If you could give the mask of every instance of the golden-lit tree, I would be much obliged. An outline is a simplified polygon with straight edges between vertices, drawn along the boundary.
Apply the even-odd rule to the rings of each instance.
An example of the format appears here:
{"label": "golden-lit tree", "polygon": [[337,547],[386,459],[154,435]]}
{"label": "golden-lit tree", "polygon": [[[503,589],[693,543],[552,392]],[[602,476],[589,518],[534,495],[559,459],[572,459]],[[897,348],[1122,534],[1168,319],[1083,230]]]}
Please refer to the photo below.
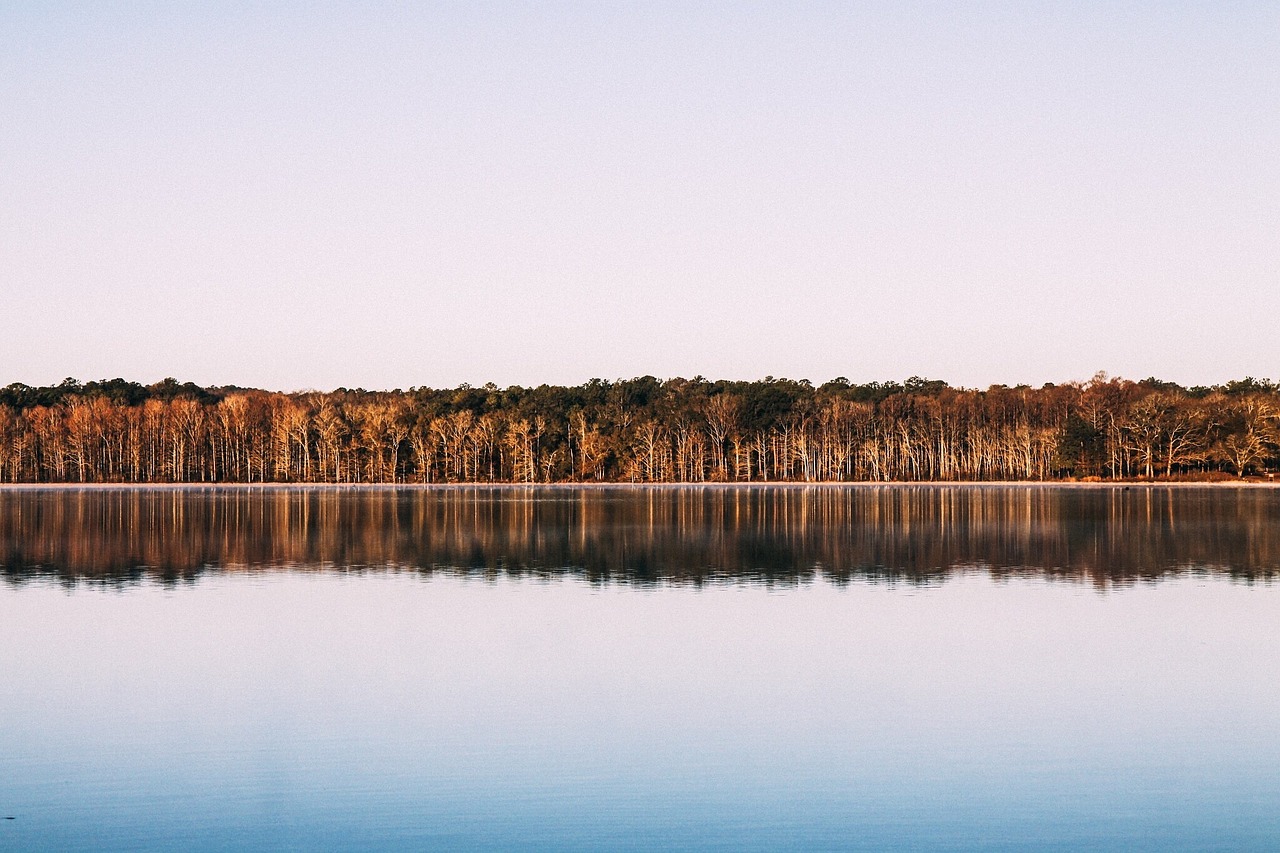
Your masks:
{"label": "golden-lit tree", "polygon": [[1149,477],[1268,474],[1280,465],[1280,388],[1253,379],[1207,389],[1187,389],[1154,380],[1136,382],[1099,376],[1088,382],[1032,388],[957,389],[925,380],[857,386],[843,381],[815,387],[806,382],[771,379],[756,383],[643,378],[575,387],[420,389],[403,392],[338,391],[283,394],[241,389],[203,389],[170,381],[147,387],[121,381],[0,389],[0,482],[364,482],[731,481],[1040,480],[1066,476]]}

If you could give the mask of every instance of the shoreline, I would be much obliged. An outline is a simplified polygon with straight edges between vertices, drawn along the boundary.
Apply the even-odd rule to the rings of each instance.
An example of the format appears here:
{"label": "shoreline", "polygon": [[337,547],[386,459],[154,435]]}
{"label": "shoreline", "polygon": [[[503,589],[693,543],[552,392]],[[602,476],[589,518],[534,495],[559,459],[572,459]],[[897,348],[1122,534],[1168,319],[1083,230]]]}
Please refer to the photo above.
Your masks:
{"label": "shoreline", "polygon": [[775,489],[880,489],[926,488],[949,489],[1011,488],[1046,489],[1196,489],[1280,489],[1280,481],[1168,481],[1117,480],[1102,482],[1056,481],[818,481],[692,482],[500,483],[478,482],[438,483],[343,483],[321,482],[263,483],[0,483],[0,492],[37,491],[284,491],[444,491],[470,489],[514,490],[663,490],[686,489],[724,490]]}

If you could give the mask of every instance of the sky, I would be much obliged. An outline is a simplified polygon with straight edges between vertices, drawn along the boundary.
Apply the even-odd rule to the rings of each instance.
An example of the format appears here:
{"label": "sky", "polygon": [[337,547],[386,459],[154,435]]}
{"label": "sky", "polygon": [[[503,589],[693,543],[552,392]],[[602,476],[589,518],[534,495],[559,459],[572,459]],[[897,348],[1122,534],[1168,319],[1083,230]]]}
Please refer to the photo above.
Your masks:
{"label": "sky", "polygon": [[281,389],[578,383],[594,377],[845,378],[858,382],[925,376],[968,387],[1086,380],[1096,372],[1206,384],[1247,376],[1280,377],[1280,4],[1259,2],[1149,3],[552,3],[17,3],[0,4],[0,384],[118,377]]}

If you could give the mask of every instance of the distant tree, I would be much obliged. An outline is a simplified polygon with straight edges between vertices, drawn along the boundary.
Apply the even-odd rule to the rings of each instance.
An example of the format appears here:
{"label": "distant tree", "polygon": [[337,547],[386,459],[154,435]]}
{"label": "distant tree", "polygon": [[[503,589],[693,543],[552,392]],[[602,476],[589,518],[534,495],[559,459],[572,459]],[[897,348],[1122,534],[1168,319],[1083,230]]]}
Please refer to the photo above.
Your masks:
{"label": "distant tree", "polygon": [[1258,394],[1233,398],[1221,411],[1223,418],[1220,430],[1221,437],[1214,449],[1216,455],[1231,465],[1237,475],[1242,478],[1249,469],[1258,465],[1280,446],[1280,425],[1277,421],[1277,407],[1273,402]]}
{"label": "distant tree", "polygon": [[1072,412],[1062,425],[1055,450],[1055,468],[1077,475],[1096,475],[1101,473],[1106,457],[1106,433],[1076,412]]}

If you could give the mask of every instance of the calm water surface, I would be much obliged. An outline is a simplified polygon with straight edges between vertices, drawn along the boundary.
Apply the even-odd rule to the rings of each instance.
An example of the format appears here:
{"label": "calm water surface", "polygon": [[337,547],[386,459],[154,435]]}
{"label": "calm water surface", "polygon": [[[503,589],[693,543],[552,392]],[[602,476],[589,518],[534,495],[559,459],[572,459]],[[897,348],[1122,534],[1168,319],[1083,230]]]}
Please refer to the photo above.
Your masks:
{"label": "calm water surface", "polygon": [[1280,491],[1266,489],[965,487],[783,488],[0,490],[0,818],[0,850],[394,849],[1274,850],[1280,847]]}

